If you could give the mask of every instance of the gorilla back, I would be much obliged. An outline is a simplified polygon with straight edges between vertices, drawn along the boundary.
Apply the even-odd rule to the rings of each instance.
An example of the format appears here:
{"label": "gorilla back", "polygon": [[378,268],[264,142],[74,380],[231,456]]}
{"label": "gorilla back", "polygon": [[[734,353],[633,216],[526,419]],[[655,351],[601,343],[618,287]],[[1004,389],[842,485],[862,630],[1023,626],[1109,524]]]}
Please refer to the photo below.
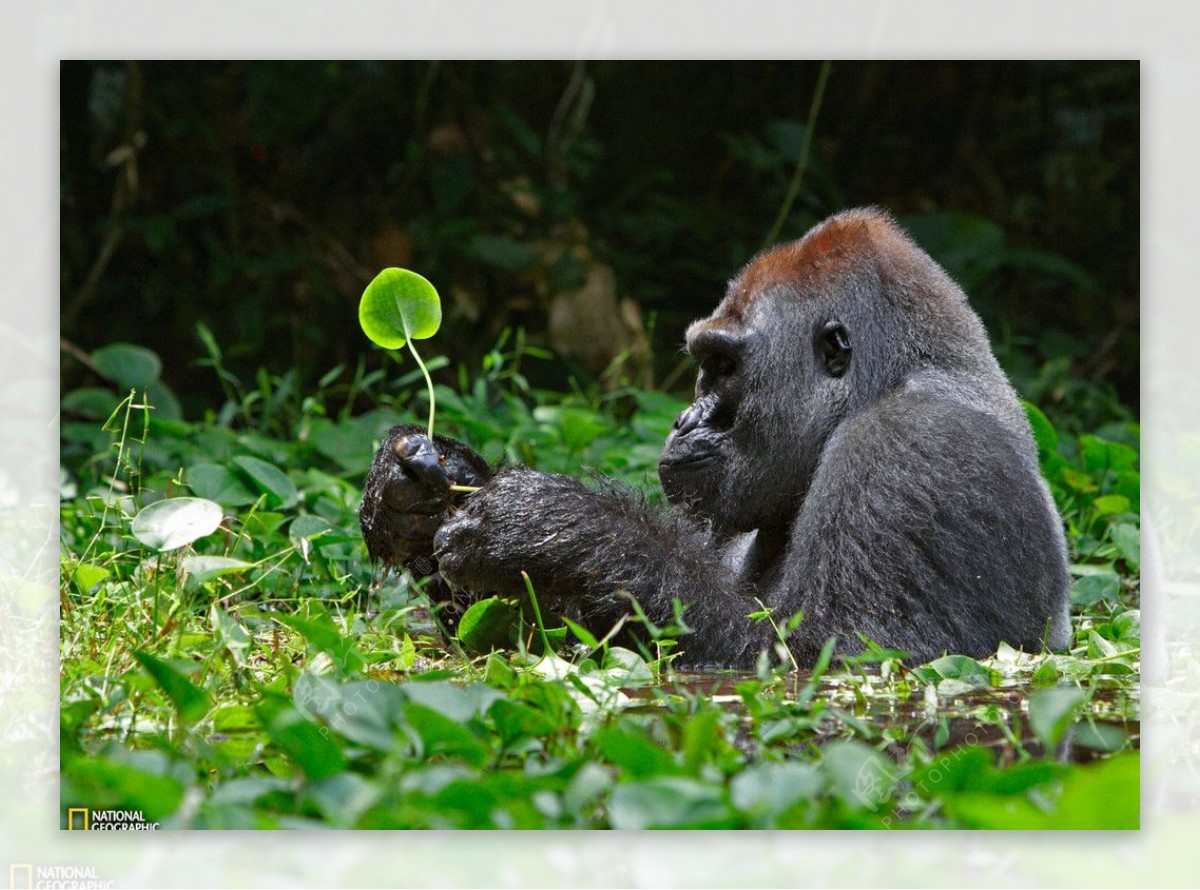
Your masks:
{"label": "gorilla back", "polygon": [[[636,598],[652,621],[666,622],[677,598],[694,633],[681,640],[683,664],[749,667],[775,633],[768,624],[747,619],[760,600],[782,617],[804,612],[788,644],[800,663],[811,663],[831,635],[843,655],[861,650],[863,637],[927,660],[948,651],[984,657],[1002,641],[1030,651],[1069,643],[1067,557],[1061,525],[1040,472],[1029,424],[960,288],[880,210],[859,209],[832,216],[798,241],[764,252],[741,271],[712,315],[688,328],[687,348],[700,365],[694,401],[678,418],[660,459],[660,477],[672,509],[663,514],[611,486],[589,487],[573,478],[513,466],[490,472],[480,491],[450,499],[441,488],[457,480],[412,472],[404,455],[420,452],[416,428],[405,428],[403,448],[391,436],[377,454],[360,513],[369,550],[389,562],[403,562],[408,549],[434,552],[444,581],[473,594],[520,594],[527,570],[540,597],[557,600],[598,634],[606,632]],[[395,506],[432,500],[446,503],[431,542],[398,546],[388,530],[414,528]],[[464,465],[470,449],[438,438],[449,467]]]}

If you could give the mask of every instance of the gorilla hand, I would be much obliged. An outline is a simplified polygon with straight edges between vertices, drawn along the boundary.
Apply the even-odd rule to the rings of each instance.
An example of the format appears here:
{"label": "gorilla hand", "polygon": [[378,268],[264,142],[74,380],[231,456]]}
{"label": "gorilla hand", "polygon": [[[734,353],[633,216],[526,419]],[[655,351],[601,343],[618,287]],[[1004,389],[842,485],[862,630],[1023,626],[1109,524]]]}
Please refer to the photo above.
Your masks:
{"label": "gorilla hand", "polygon": [[576,479],[515,466],[497,473],[484,487],[466,497],[462,507],[441,526],[433,543],[442,577],[458,588],[475,592],[490,591],[508,595],[520,595],[526,590],[520,572],[528,572],[539,595],[568,571],[581,546],[579,521],[590,514],[588,503],[597,496]]}
{"label": "gorilla hand", "polygon": [[366,480],[359,516],[370,559],[392,567],[404,563],[421,575],[430,574],[434,569],[432,558],[434,536],[452,510],[467,495],[451,491],[450,485],[478,486],[485,483],[492,473],[484,459],[462,443],[439,435],[430,440],[420,426],[410,424],[393,427],[376,453]]}

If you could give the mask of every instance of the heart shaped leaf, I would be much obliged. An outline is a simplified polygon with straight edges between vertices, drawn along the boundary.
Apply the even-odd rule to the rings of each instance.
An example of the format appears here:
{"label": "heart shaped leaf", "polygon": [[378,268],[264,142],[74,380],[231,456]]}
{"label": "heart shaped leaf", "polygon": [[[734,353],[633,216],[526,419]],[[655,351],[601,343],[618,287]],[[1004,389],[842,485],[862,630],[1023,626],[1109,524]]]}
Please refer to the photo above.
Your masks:
{"label": "heart shaped leaf", "polygon": [[518,616],[517,610],[507,602],[496,597],[491,597],[473,604],[460,619],[458,630],[458,639],[470,651],[484,653],[510,644],[510,631]]}
{"label": "heart shaped leaf", "polygon": [[400,349],[410,339],[426,339],[432,337],[439,329],[442,317],[439,295],[433,285],[421,275],[406,269],[391,267],[381,271],[366,288],[360,301],[359,314],[360,325],[370,340],[387,349]]}

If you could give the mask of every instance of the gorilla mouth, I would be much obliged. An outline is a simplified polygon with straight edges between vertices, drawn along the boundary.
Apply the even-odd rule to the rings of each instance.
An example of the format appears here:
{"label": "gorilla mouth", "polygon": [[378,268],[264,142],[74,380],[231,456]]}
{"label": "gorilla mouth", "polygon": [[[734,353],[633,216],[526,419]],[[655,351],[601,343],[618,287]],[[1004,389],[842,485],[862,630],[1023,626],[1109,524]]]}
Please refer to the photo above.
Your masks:
{"label": "gorilla mouth", "polygon": [[680,457],[660,461],[660,470],[676,471],[681,470],[691,471],[704,468],[715,464],[718,460],[718,455],[714,452],[686,454]]}

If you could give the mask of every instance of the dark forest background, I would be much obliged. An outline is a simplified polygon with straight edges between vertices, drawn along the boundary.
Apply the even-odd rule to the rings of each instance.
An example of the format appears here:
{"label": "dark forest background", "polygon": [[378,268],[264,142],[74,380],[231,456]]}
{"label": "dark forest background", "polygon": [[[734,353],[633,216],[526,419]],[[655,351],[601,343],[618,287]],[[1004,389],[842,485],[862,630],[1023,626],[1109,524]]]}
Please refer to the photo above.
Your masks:
{"label": "dark forest background", "polygon": [[[167,411],[202,420],[231,380],[283,374],[300,394],[388,361],[359,330],[356,307],[365,284],[385,265],[413,267],[440,288],[446,315],[443,332],[425,352],[449,357],[437,374],[453,386],[456,366],[475,367],[508,329],[557,356],[525,368],[536,385],[689,389],[691,377],[678,351],[687,322],[712,310],[732,274],[768,242],[800,236],[811,224],[847,205],[874,204],[888,208],[967,290],[1023,396],[1087,429],[1137,411],[1139,371],[1139,66],[1123,62],[833,62],[824,72],[821,62],[104,62],[63,62],[61,70],[61,313],[64,392],[111,382],[93,359],[97,349],[119,341],[148,347],[164,359],[160,378],[179,399]],[[787,198],[807,142],[810,149],[794,202]]]}

